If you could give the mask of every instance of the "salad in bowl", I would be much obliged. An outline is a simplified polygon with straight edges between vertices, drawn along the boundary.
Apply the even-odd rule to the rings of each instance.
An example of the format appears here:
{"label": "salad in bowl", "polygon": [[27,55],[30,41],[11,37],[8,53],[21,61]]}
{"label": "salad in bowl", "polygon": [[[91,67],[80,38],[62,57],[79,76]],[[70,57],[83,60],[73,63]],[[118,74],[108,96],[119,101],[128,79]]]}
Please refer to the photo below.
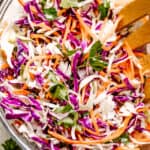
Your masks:
{"label": "salad in bowl", "polygon": [[11,126],[25,139],[30,143],[36,145],[35,149],[50,150],[85,150],[89,149],[96,150],[139,150],[139,145],[150,143],[150,106],[146,101],[149,97],[149,92],[148,65],[143,65],[148,54],[144,48],[136,49],[131,49],[129,45],[125,45],[122,39],[127,36],[131,28],[127,27],[125,31],[117,33],[116,28],[118,23],[117,14],[123,6],[118,4],[113,0],[73,0],[31,0],[29,1],[19,0],[15,2],[19,7],[20,10],[17,17],[2,21],[0,28],[0,106],[7,120],[11,121]]}

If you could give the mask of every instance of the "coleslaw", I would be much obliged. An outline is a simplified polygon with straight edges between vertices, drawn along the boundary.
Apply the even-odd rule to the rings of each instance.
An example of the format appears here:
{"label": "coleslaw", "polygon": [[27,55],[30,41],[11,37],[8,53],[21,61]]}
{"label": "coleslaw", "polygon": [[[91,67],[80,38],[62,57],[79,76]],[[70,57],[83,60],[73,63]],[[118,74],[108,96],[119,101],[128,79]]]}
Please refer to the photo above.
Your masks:
{"label": "coleslaw", "polygon": [[120,8],[115,8],[113,1],[103,0],[31,0],[26,2],[22,0],[18,0],[23,10],[22,16],[11,24],[5,23],[0,33],[0,59],[2,63],[0,67],[0,105],[4,110],[6,115],[6,119],[13,120],[12,124],[20,134],[21,134],[29,141],[36,144],[39,149],[46,150],[67,150],[71,149],[76,150],[84,150],[88,149],[101,150],[122,150],[131,149],[135,150],[140,145],[150,143],[150,116],[149,105],[144,104],[145,93],[144,95],[145,75],[142,71],[142,64],[140,60],[145,54],[144,50],[132,50],[129,46],[124,44],[122,38],[126,35],[115,32],[118,23],[117,18],[117,14]]}

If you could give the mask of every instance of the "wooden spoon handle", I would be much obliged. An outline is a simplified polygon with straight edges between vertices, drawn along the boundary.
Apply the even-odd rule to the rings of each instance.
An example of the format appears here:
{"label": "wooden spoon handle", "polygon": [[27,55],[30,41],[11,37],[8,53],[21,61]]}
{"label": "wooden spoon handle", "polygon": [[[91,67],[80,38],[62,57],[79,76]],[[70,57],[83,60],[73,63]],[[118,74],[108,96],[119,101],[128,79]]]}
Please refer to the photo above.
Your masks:
{"label": "wooden spoon handle", "polygon": [[130,24],[146,15],[150,14],[150,0],[135,0],[131,2],[127,5],[120,11],[119,16],[121,19],[121,20],[118,26],[117,30],[119,30]]}
{"label": "wooden spoon handle", "polygon": [[[127,36],[127,38],[125,38],[125,42],[127,42],[133,50],[134,49],[135,49],[144,45],[150,42],[150,20],[147,21],[147,22],[142,25],[142,26],[137,29],[132,33]],[[149,1],[150,1],[150,0],[147,0]]]}

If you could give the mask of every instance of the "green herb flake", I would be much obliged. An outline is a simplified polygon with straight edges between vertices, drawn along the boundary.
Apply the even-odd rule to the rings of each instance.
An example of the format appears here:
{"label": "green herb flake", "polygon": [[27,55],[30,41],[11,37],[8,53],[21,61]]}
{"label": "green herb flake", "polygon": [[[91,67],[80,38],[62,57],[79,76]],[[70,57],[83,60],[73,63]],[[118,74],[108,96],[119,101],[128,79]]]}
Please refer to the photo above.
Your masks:
{"label": "green herb flake", "polygon": [[90,57],[94,57],[95,55],[99,55],[99,54],[102,50],[102,45],[100,41],[96,41],[92,46],[90,50]]}
{"label": "green herb flake", "polygon": [[110,6],[110,2],[109,2],[106,0],[105,0],[103,4],[99,5],[98,9],[101,14],[100,19],[102,19],[102,20],[106,18],[107,17]]}
{"label": "green herb flake", "polygon": [[63,119],[58,122],[58,125],[62,125],[62,124],[66,127],[73,126],[74,124],[74,120],[72,118],[68,117],[67,117]]}
{"label": "green herb flake", "polygon": [[94,43],[90,50],[89,61],[90,64],[93,69],[97,71],[103,70],[107,65],[107,63],[106,62],[101,60],[101,54],[100,54],[102,51],[102,45],[100,41],[98,41]]}
{"label": "green herb flake", "polygon": [[71,56],[77,52],[77,51],[81,51],[81,49],[74,49],[70,50],[65,47],[66,48],[66,52],[63,53],[64,56],[67,57]]}
{"label": "green herb flake", "polygon": [[59,83],[55,85],[50,88],[50,92],[54,98],[56,98],[62,100],[68,100],[68,92],[66,87],[62,84]]}
{"label": "green herb flake", "polygon": [[81,126],[77,124],[76,126],[76,130],[80,132],[82,132],[82,127]]}
{"label": "green herb flake", "polygon": [[65,125],[63,126],[68,127],[77,126],[78,114],[78,113],[72,110],[73,111],[70,111],[69,115],[67,115],[69,116],[63,119],[58,122],[58,125]]}
{"label": "green herb flake", "polygon": [[70,56],[76,53],[76,50],[68,50],[66,55],[69,56]]}
{"label": "green herb flake", "polygon": [[78,5],[78,1],[76,0],[61,0],[60,6],[63,8],[68,9],[68,8],[77,7]]}
{"label": "green herb flake", "polygon": [[107,65],[107,63],[101,60],[98,60],[101,58],[97,59],[99,58],[91,58],[90,60],[90,64],[94,70],[99,71],[104,69]]}
{"label": "green herb flake", "polygon": [[42,0],[40,3],[42,6],[43,8],[45,5],[47,0]]}
{"label": "green herb flake", "polygon": [[10,138],[11,139],[6,140],[5,143],[2,144],[2,146],[4,149],[5,150],[21,150],[21,149],[17,144],[17,143]]}
{"label": "green herb flake", "polygon": [[20,76],[23,76],[25,65],[21,65],[20,72]]}
{"label": "green herb flake", "polygon": [[72,111],[72,106],[68,104],[69,105],[63,106],[62,106],[56,109],[55,112],[58,113],[65,113],[70,111],[71,109]]}
{"label": "green herb flake", "polygon": [[48,8],[43,10],[46,18],[49,20],[53,20],[57,18],[57,12],[55,8],[51,7],[52,8]]}
{"label": "green herb flake", "polygon": [[119,138],[118,136],[118,138],[113,140],[115,142],[119,142],[125,144],[125,145],[129,143],[129,134],[127,133],[122,134]]}
{"label": "green herb flake", "polygon": [[56,83],[58,82],[55,74],[51,71],[49,71],[47,75],[51,82]]}
{"label": "green herb flake", "polygon": [[70,115],[73,119],[75,124],[77,123],[78,117],[78,113],[74,111],[72,111],[71,113],[70,111]]}

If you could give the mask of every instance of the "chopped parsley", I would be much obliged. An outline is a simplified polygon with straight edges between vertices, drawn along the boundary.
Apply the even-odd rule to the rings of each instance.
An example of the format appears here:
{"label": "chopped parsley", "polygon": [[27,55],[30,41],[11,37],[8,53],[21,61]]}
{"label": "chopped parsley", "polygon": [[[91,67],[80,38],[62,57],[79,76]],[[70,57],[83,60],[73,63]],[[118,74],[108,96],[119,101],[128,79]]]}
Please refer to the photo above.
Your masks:
{"label": "chopped parsley", "polygon": [[122,134],[119,138],[118,136],[118,138],[113,140],[113,141],[118,143],[118,142],[126,144],[130,143],[129,142],[129,134],[127,133]]}
{"label": "chopped parsley", "polygon": [[72,106],[68,104],[69,105],[62,106],[56,109],[55,112],[58,113],[65,113],[70,111],[71,109],[72,111]]}
{"label": "chopped parsley", "polygon": [[42,7],[44,7],[46,3],[46,0],[43,0],[39,3],[41,3]]}
{"label": "chopped parsley", "polygon": [[20,76],[23,76],[24,71],[25,67],[24,63],[22,66],[21,64],[20,72]]}
{"label": "chopped parsley", "polygon": [[51,71],[49,71],[47,75],[47,76],[51,82],[56,83],[58,82],[56,77],[55,73],[54,73]]}
{"label": "chopped parsley", "polygon": [[69,116],[63,119],[58,122],[58,125],[62,125],[67,128],[68,127],[76,126],[77,124],[78,117],[78,113],[72,110],[72,111],[69,112]]}
{"label": "chopped parsley", "polygon": [[57,12],[55,8],[53,7],[49,8],[43,10],[46,18],[49,20],[53,20],[57,18]]}
{"label": "chopped parsley", "polygon": [[101,57],[102,45],[100,41],[98,41],[94,43],[90,50],[90,52],[89,61],[92,68],[97,71],[103,70],[107,65],[107,63],[102,60],[101,61]]}
{"label": "chopped parsley", "polygon": [[74,125],[74,121],[71,117],[67,117],[63,119],[58,122],[58,125],[62,125],[62,124],[66,127],[73,126]]}
{"label": "chopped parsley", "polygon": [[61,100],[68,100],[68,92],[66,87],[64,87],[66,86],[60,83],[59,83],[57,84],[56,84],[50,88],[50,92],[54,98]]}
{"label": "chopped parsley", "polygon": [[2,146],[4,149],[5,150],[21,150],[21,149],[17,144],[15,141],[10,138],[11,139],[6,140],[5,143],[2,144]]}
{"label": "chopped parsley", "polygon": [[104,3],[98,6],[98,9],[101,15],[100,14],[100,19],[102,19],[102,20],[106,18],[108,14],[110,6],[110,2],[109,2],[106,0],[104,2]]}
{"label": "chopped parsley", "polygon": [[69,56],[70,56],[76,53],[77,50],[68,50],[66,55]]}
{"label": "chopped parsley", "polygon": [[77,7],[78,5],[78,1],[76,0],[61,0],[60,6],[63,8],[67,9],[68,8]]}

